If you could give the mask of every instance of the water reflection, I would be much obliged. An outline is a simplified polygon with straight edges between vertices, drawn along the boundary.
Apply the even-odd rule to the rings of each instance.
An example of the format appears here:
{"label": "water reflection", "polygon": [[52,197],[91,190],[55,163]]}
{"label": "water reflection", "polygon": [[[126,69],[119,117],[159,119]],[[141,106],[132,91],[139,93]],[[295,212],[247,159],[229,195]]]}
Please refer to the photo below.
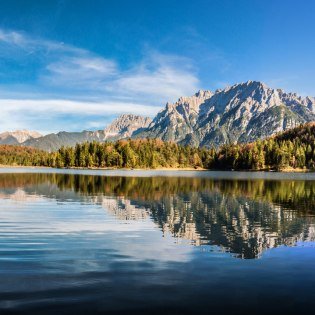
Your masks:
{"label": "water reflection", "polygon": [[176,242],[188,241],[194,246],[217,246],[223,251],[231,252],[235,257],[246,258],[259,258],[265,250],[283,245],[293,246],[298,242],[315,241],[315,182],[309,181],[234,180],[216,180],[204,178],[177,178],[155,177],[150,178],[114,177],[61,174],[0,174],[0,198],[10,198],[14,200],[27,202],[39,198],[47,198],[63,202],[74,201],[102,206],[107,213],[114,216],[117,220],[130,221],[138,221],[149,220],[159,227],[162,235],[167,236],[171,235]]}

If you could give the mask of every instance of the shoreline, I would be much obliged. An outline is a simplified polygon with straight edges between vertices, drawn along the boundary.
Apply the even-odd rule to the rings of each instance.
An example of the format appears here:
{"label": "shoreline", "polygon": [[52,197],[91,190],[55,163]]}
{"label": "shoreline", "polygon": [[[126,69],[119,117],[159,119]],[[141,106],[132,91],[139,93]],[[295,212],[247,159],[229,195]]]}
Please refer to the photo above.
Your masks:
{"label": "shoreline", "polygon": [[33,166],[11,165],[4,165],[0,164],[0,169],[9,168],[7,169],[13,168],[17,168],[21,169],[26,168],[38,169],[61,170],[89,170],[98,171],[96,170],[105,171],[195,171],[199,172],[206,171],[214,172],[218,171],[223,172],[244,172],[253,173],[257,172],[272,173],[311,173],[315,172],[315,170],[310,169],[292,168],[290,167],[278,170],[268,169],[254,170],[222,169],[207,169],[198,167],[198,168],[187,167],[185,168],[115,168],[107,167],[109,168],[86,167],[79,167],[61,168],[57,168],[45,166]]}
{"label": "shoreline", "polygon": [[116,168],[110,167],[106,168],[106,167],[102,168],[94,167],[81,167],[57,168],[46,166],[33,166],[11,165],[0,165],[0,169],[3,168],[19,168],[23,169],[23,168],[44,169],[48,169],[69,170],[94,170],[111,171],[115,171],[119,170],[126,171],[213,171],[209,169],[199,168],[188,168],[190,167],[182,168]]}

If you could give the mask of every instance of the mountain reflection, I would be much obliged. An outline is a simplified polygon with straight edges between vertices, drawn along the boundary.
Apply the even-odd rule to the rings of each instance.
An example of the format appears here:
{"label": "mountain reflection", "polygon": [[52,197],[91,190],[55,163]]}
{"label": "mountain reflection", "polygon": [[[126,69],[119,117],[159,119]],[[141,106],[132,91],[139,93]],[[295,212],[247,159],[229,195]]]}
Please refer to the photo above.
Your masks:
{"label": "mountain reflection", "polygon": [[165,235],[170,234],[178,241],[187,240],[196,246],[205,245],[214,245],[241,258],[257,258],[267,249],[282,245],[293,246],[300,241],[315,241],[315,183],[311,181],[231,180],[216,180],[204,178],[134,177],[108,177],[102,176],[51,174],[0,174],[0,195],[27,201],[31,197],[42,196],[60,201],[74,200],[100,204],[107,211],[120,220],[139,220],[150,219],[157,224]]}

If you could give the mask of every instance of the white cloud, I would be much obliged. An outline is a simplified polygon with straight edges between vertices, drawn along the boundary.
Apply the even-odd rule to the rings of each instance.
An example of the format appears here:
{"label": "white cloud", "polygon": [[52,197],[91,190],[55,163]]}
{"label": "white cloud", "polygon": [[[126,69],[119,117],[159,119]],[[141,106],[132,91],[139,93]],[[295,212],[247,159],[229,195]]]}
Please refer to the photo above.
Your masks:
{"label": "white cloud", "polygon": [[112,101],[96,103],[98,102],[83,102],[59,99],[51,100],[36,100],[28,99],[24,100],[6,99],[0,99],[0,103],[1,111],[10,114],[17,111],[24,111],[26,115],[27,112],[42,113],[49,113],[50,115],[59,114],[71,114],[75,113],[79,115],[85,115],[110,114],[108,113],[117,114],[132,110],[137,114],[146,111],[149,116],[157,112],[157,106],[144,105],[142,104]]}
{"label": "white cloud", "polygon": [[113,61],[98,57],[85,57],[68,57],[53,63],[48,64],[46,68],[49,72],[40,78],[45,81],[46,84],[61,86],[69,85],[70,87],[99,88],[103,81],[111,78],[117,74],[117,67],[115,62]]}
{"label": "white cloud", "polygon": [[122,76],[113,83],[113,87],[128,94],[143,95],[148,95],[152,97],[161,97],[164,99],[173,100],[183,95],[188,95],[194,93],[198,88],[198,79],[193,74],[167,66],[163,66],[163,65],[152,71],[144,67],[135,70],[135,71]]}
{"label": "white cloud", "polygon": [[26,42],[25,37],[21,34],[17,32],[13,31],[5,32],[5,31],[0,29],[0,41],[7,43],[16,45],[21,46],[25,46]]}
{"label": "white cloud", "polygon": [[[111,101],[103,102],[84,102],[59,99],[50,100],[42,99],[28,99],[24,100],[16,99],[0,99],[1,116],[0,117],[0,125],[2,130],[30,129],[39,131],[43,133],[54,132],[62,130],[72,131],[76,130],[80,131],[89,128],[104,128],[106,123],[106,118],[116,116],[123,113],[131,113],[150,116],[155,115],[159,108],[155,106],[126,102]],[[74,122],[63,125],[63,121],[71,116]],[[94,118],[98,117],[98,125]]]}
{"label": "white cloud", "polygon": [[[13,31],[7,31],[0,29],[0,54],[3,59],[13,61],[24,57],[26,62],[32,57],[31,69],[32,77],[24,80],[24,87],[21,83],[21,77],[18,78],[19,86],[14,84],[0,85],[0,89],[3,99],[0,98],[0,106],[2,114],[0,118],[1,129],[28,128],[32,125],[32,129],[43,128],[39,121],[46,121],[46,130],[51,131],[60,128],[60,117],[68,115],[75,121],[76,116],[81,123],[79,130],[94,126],[105,115],[115,115],[127,112],[152,116],[168,101],[175,101],[178,97],[195,93],[198,88],[199,81],[195,73],[191,60],[175,55],[165,55],[150,51],[146,51],[142,61],[127,68],[123,69],[113,60],[98,55],[90,51],[60,42],[32,37],[24,33]],[[45,116],[50,116],[50,122]],[[64,126],[63,130],[68,128],[70,126]],[[18,61],[17,64],[25,64]],[[31,99],[29,95],[35,95]],[[9,69],[3,70],[8,73]]]}
{"label": "white cloud", "polygon": [[45,84],[69,89],[78,88],[105,96],[109,96],[118,98],[127,97],[133,100],[140,101],[157,98],[160,105],[168,101],[173,101],[181,96],[195,93],[198,89],[199,81],[189,65],[189,60],[174,56],[164,56],[153,53],[147,56],[145,60],[129,69],[123,71],[118,69],[118,65],[114,61],[97,56],[71,57],[62,58],[56,62],[48,64],[46,68],[47,71],[41,78]]}
{"label": "white cloud", "polygon": [[118,78],[111,83],[110,87],[113,89],[125,94],[140,98],[156,98],[163,102],[170,101],[174,101],[181,96],[194,94],[198,89],[199,81],[195,73],[193,65],[190,59],[175,55],[165,55],[151,50],[147,50],[144,58],[141,62],[130,69],[120,74]]}
{"label": "white cloud", "polygon": [[[12,48],[28,50],[29,53],[38,54],[43,62],[40,69],[38,69],[37,85],[41,85],[43,89],[48,87],[61,88],[64,94],[67,89],[69,94],[75,89],[79,88],[85,91],[91,90],[92,94],[96,92],[104,96],[110,95],[114,97],[121,96],[128,96],[138,101],[143,100],[143,96],[150,97],[161,97],[161,101],[171,101],[183,95],[188,95],[194,93],[198,88],[199,81],[193,69],[192,63],[190,59],[174,55],[165,55],[152,51],[147,50],[143,60],[137,64],[128,69],[120,70],[115,61],[103,57],[86,50],[62,43],[43,39],[33,38],[25,34],[14,31],[5,31],[0,29],[0,42],[4,43],[10,46],[10,50],[7,57],[12,58]],[[5,53],[4,46],[1,53]],[[24,58],[29,58],[25,54]]]}
{"label": "white cloud", "polygon": [[[29,50],[33,52],[38,51],[45,50],[46,53],[53,52],[66,52],[74,54],[80,54],[87,52],[86,50],[70,45],[65,44],[62,42],[53,41],[40,38],[35,38],[28,35],[22,32],[12,31],[8,31],[0,28],[0,44],[5,44],[9,46],[26,50]],[[11,56],[12,58],[15,56]]]}

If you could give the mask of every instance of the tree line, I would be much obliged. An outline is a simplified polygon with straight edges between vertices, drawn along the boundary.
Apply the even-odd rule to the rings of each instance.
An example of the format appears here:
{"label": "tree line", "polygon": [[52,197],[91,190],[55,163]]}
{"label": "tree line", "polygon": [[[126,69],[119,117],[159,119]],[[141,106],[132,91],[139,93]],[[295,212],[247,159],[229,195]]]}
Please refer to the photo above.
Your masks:
{"label": "tree line", "polygon": [[179,145],[173,142],[164,142],[159,139],[135,139],[119,140],[115,142],[87,142],[78,144],[74,147],[62,147],[58,151],[50,153],[32,148],[7,145],[0,146],[0,164],[5,165],[44,166],[63,168],[79,167],[86,168],[177,168],[190,168],[250,170],[257,170],[272,169],[279,170],[287,168],[298,168],[315,169],[315,124],[311,123],[294,128],[266,139],[247,144],[236,144],[224,145],[218,149],[210,148],[197,148]]}
{"label": "tree line", "polygon": [[252,143],[244,144],[224,145],[216,153],[214,167],[225,169],[254,170],[272,169],[279,170],[289,168],[300,168],[315,169],[315,123],[308,124],[299,126],[263,140],[258,140]]}
{"label": "tree line", "polygon": [[51,154],[50,166],[57,167],[67,167],[104,168],[108,167],[113,168],[147,168],[170,167],[203,167],[210,159],[208,150],[178,145],[172,142],[164,142],[158,139],[129,139],[127,140],[120,140],[114,143],[110,142],[101,143],[97,142],[87,142],[78,144],[74,147],[63,147],[56,152]]}
{"label": "tree line", "polygon": [[25,147],[13,145],[0,145],[0,165],[7,165],[30,166],[49,166],[50,154],[46,152],[30,147]]}

